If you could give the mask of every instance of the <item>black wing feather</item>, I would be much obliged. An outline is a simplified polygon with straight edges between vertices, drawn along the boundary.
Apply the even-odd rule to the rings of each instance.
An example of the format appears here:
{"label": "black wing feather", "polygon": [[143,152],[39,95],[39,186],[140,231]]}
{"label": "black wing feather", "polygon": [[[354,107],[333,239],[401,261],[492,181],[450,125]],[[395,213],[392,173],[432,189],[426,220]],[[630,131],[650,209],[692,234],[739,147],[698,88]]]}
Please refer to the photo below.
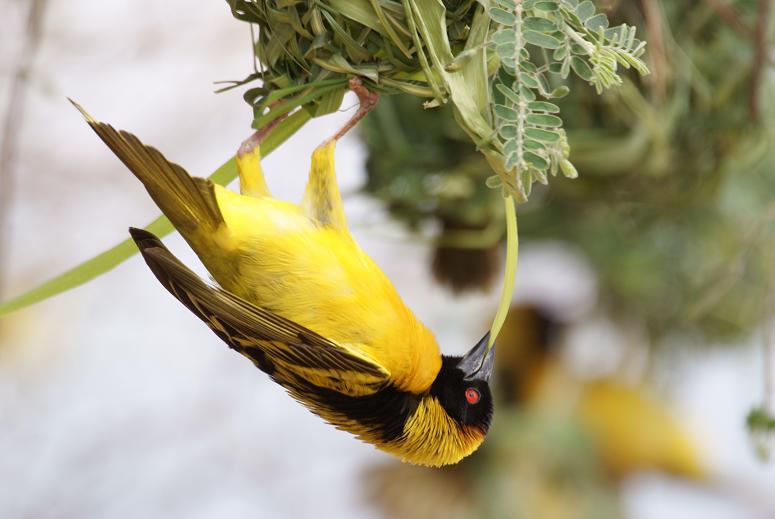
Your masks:
{"label": "black wing feather", "polygon": [[370,394],[382,388],[388,381],[389,373],[378,363],[279,315],[250,303],[227,291],[209,285],[186,267],[150,232],[132,228],[130,232],[150,268],[164,287],[212,329],[217,335],[234,349],[251,359],[260,368],[284,385],[300,378],[319,386],[334,389],[345,394],[355,395]]}

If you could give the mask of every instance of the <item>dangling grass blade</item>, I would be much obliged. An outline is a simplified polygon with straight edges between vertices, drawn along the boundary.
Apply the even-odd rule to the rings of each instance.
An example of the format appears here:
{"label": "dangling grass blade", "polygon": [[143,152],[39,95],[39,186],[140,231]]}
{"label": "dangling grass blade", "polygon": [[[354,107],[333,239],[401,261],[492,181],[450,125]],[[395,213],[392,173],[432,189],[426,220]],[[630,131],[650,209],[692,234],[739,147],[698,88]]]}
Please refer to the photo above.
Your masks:
{"label": "dangling grass blade", "polygon": [[[16,311],[77,287],[111,270],[133,255],[138,251],[132,239],[127,239],[106,251],[23,294],[0,305],[0,316]],[[159,217],[144,228],[160,236],[168,235],[172,228],[170,222],[164,217]],[[236,167],[233,158],[221,167]]]}
{"label": "dangling grass blade", "polygon": [[[77,287],[115,268],[138,251],[132,239],[128,239],[72,269],[8,301],[0,303],[0,316],[16,311]],[[261,149],[263,157],[269,154],[292,135],[312,117],[306,109],[301,109],[290,116],[276,127],[262,144]],[[236,162],[233,156],[208,177],[214,182],[222,185],[229,184],[237,175]],[[144,228],[160,237],[166,236],[174,229],[166,217],[160,216]]]}
{"label": "dangling grass blade", "polygon": [[514,199],[511,195],[504,196],[505,211],[505,215],[507,226],[507,249],[505,273],[501,297],[497,311],[490,330],[490,334],[488,342],[488,352],[494,343],[506,319],[513,295],[518,257],[518,235],[517,218]]}

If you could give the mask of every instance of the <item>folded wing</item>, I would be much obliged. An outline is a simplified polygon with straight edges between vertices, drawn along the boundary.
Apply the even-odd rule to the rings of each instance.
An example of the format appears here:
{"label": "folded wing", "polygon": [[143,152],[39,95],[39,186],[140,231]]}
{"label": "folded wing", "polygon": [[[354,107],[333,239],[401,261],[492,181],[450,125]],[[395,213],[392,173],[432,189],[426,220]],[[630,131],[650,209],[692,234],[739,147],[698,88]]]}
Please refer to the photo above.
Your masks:
{"label": "folded wing", "polygon": [[373,394],[388,385],[389,372],[382,366],[361,352],[330,340],[304,327],[267,310],[254,305],[231,293],[206,283],[178,260],[153,234],[138,228],[130,231],[146,262],[162,285],[206,324],[231,347],[253,361],[255,365],[289,390],[294,397],[301,399],[298,391],[309,392],[309,384],[352,397],[358,397]]}

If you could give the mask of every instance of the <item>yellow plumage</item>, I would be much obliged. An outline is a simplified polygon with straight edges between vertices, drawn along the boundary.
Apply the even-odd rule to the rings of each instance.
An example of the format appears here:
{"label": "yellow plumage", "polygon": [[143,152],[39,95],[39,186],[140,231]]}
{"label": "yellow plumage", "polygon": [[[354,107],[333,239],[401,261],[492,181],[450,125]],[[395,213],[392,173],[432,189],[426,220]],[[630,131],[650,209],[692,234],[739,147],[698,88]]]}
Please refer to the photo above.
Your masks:
{"label": "yellow plumage", "polygon": [[568,411],[589,434],[598,448],[602,461],[611,474],[621,477],[640,471],[659,470],[697,480],[705,479],[707,473],[698,450],[691,437],[668,411],[666,403],[658,400],[644,388],[628,386],[614,379],[602,379],[594,381],[581,381],[574,378],[564,365],[551,336],[558,325],[532,305],[513,305],[500,335],[500,342],[509,346],[503,349],[496,368],[505,381],[512,381],[510,393],[506,395],[506,399],[535,411],[546,409]]}
{"label": "yellow plumage", "polygon": [[[93,129],[145,186],[152,198],[192,247],[219,286],[209,286],[178,261],[154,235],[134,228],[131,233],[158,281],[234,349],[249,358],[305,406],[334,425],[412,463],[438,466],[456,462],[476,449],[486,434],[492,411],[488,382],[493,354],[486,356],[486,338],[471,351],[476,354],[445,364],[432,333],[408,309],[389,280],[350,235],[336,181],[334,162],[335,138],[314,150],[308,183],[301,203],[297,205],[272,198],[260,166],[260,141],[246,141],[237,156],[241,193],[189,176],[181,167],[167,161],[157,150],[141,143],[135,136],[95,120],[82,111]],[[466,403],[472,390],[476,397]]]}
{"label": "yellow plumage", "polygon": [[[238,159],[241,194],[190,176],[179,166],[168,163],[156,149],[145,146],[131,134],[90,119],[95,130],[141,180],[159,206],[192,247],[219,285],[228,291],[260,305],[370,358],[378,360],[398,389],[417,393],[427,390],[441,367],[440,351],[432,334],[403,302],[388,278],[354,240],[349,233],[336,180],[334,163],[335,139],[314,150],[309,178],[302,203],[298,205],[271,198],[260,164],[260,150],[258,146]],[[193,191],[202,197],[181,191],[180,182],[194,186]]]}
{"label": "yellow plumage", "polygon": [[250,301],[260,302],[262,306],[338,342],[342,342],[378,361],[389,372],[398,389],[417,392],[428,388],[440,368],[440,351],[431,333],[405,305],[389,280],[349,234],[336,182],[333,158],[336,141],[332,140],[314,151],[309,182],[302,202],[299,206],[270,198],[258,162],[238,162],[240,177],[249,186],[263,186],[258,190],[250,190],[251,195],[239,194],[215,185],[215,194],[225,225],[217,233],[218,247],[205,247],[208,251],[200,256],[208,269],[222,287]]}
{"label": "yellow plumage", "polygon": [[707,470],[700,457],[697,447],[681,425],[665,410],[666,404],[655,399],[646,391],[626,386],[609,380],[588,383],[583,387],[577,406],[578,419],[598,442],[601,455],[608,469],[616,476],[624,476],[638,471],[657,470],[696,480],[704,480],[707,476]]}

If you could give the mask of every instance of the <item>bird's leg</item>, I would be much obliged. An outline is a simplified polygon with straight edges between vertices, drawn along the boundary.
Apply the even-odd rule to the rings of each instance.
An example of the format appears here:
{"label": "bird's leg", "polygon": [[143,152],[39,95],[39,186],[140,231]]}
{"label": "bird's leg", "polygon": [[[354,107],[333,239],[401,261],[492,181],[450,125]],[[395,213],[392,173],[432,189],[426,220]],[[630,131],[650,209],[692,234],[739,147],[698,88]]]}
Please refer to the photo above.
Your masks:
{"label": "bird's leg", "polygon": [[270,195],[260,163],[261,159],[260,145],[275,127],[288,116],[284,114],[255,132],[241,144],[236,156],[236,160],[240,179],[240,192],[244,195],[257,197]]}
{"label": "bird's leg", "polygon": [[336,143],[342,137],[370,112],[374,109],[379,97],[378,93],[370,91],[364,87],[360,78],[354,77],[349,80],[349,87],[359,98],[359,108],[352,118],[337,132],[329,139],[315,149],[312,156],[312,163],[308,181],[301,207],[307,216],[323,224],[345,231],[348,229],[342,206],[342,202],[336,179],[334,163],[334,151]]}
{"label": "bird's leg", "polygon": [[359,102],[359,107],[357,111],[349,121],[330,139],[324,143],[321,147],[326,145],[332,140],[339,140],[361,120],[370,112],[374,109],[379,99],[379,93],[369,90],[363,85],[362,80],[356,76],[350,79],[348,84],[350,89],[357,95]]}

